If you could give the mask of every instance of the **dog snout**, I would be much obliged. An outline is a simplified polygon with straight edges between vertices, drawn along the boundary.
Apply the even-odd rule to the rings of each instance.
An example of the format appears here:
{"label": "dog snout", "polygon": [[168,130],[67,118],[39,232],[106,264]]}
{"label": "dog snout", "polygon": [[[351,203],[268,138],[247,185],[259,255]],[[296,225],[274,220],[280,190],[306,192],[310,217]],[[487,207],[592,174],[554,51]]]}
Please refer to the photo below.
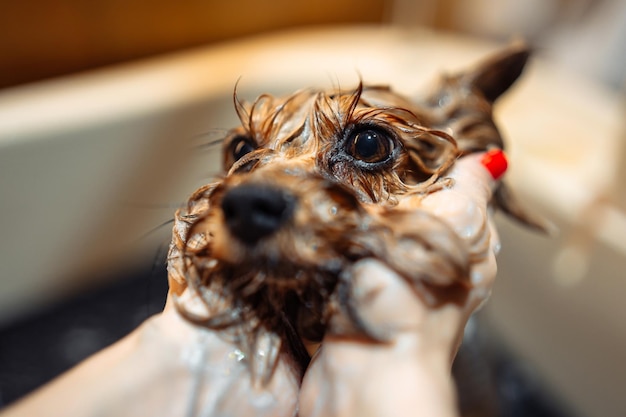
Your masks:
{"label": "dog snout", "polygon": [[224,196],[221,205],[227,227],[236,238],[249,245],[255,245],[258,241],[275,233],[292,215],[295,201],[295,197],[285,190],[273,187],[247,184],[238,186],[229,190]]}

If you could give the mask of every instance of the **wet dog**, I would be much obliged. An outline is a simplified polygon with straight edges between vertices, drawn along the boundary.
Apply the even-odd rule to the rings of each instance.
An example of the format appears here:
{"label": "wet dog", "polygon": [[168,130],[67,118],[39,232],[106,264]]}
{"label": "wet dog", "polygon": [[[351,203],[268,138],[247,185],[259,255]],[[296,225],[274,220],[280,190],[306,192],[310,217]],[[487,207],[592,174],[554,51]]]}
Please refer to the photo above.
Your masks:
{"label": "wet dog", "polygon": [[[411,283],[417,294],[430,306],[461,302],[468,292],[470,255],[455,231],[433,215],[419,209],[422,197],[450,185],[446,173],[459,157],[472,152],[503,147],[502,138],[493,120],[492,105],[514,82],[521,73],[529,55],[526,47],[514,45],[465,72],[443,77],[430,93],[422,100],[413,101],[385,87],[360,85],[354,91],[333,91],[303,90],[283,99],[264,94],[252,103],[242,103],[235,94],[235,107],[242,125],[229,133],[223,145],[225,176],[193,192],[186,207],[177,212],[169,258],[170,293],[178,297],[186,288],[200,295],[209,313],[202,316],[180,306],[181,313],[190,320],[213,329],[223,329],[236,338],[244,354],[253,354],[263,344],[265,365],[259,367],[261,373],[267,373],[280,349],[288,349],[305,363],[308,357],[302,341],[319,342],[328,329],[329,318],[340,309],[353,321],[343,331],[376,339],[351,306],[349,266],[362,258],[378,258]],[[519,207],[503,183],[495,192],[494,204],[530,226],[541,227]]]}

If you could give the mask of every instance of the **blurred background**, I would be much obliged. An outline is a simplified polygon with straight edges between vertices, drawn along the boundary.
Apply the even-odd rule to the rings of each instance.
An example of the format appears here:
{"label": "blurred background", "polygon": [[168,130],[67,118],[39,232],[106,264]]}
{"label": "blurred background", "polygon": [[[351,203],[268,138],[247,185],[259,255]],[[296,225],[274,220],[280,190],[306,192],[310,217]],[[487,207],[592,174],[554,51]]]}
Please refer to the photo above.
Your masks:
{"label": "blurred background", "polygon": [[208,0],[188,0],[176,4],[163,0],[102,0],[89,2],[82,0],[41,0],[34,2],[2,0],[0,20],[2,35],[0,42],[0,87],[6,87],[198,46],[282,29],[306,26],[360,23],[427,27],[493,39],[508,40],[513,36],[521,36],[532,44],[548,50],[552,58],[564,63],[615,88],[623,87],[626,68],[624,10],[623,0],[530,0],[523,2],[508,0],[361,0],[298,2],[279,0],[261,3],[251,0],[224,2]]}
{"label": "blurred background", "polygon": [[626,59],[626,2],[622,0],[382,0],[254,1],[74,0],[0,1],[0,314],[0,407],[9,404],[101,348],[117,340],[162,307],[166,291],[165,254],[173,212],[195,188],[220,171],[218,148],[210,144],[237,122],[232,107],[232,91],[239,78],[238,94],[250,100],[261,91],[279,95],[307,86],[355,85],[359,75],[367,82],[388,84],[409,94],[419,94],[438,73],[466,67],[515,38],[526,39],[536,53],[520,82],[498,105],[496,117],[507,139],[512,164],[508,180],[529,205],[554,222],[560,232],[550,237],[533,234],[503,218],[498,218],[503,244],[498,282],[489,305],[468,326],[467,340],[455,366],[464,416],[626,416],[626,310],[621,299],[626,292]]}

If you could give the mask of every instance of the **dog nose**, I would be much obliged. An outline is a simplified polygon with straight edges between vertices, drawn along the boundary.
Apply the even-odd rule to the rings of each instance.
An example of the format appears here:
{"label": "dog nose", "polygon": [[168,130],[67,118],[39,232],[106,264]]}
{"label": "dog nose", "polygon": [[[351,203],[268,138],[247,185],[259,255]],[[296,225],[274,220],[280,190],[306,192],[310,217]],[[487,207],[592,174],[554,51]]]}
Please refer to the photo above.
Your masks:
{"label": "dog nose", "polygon": [[281,189],[256,185],[240,185],[228,191],[225,195],[221,204],[227,226],[231,233],[246,244],[253,245],[263,238],[272,234],[278,230],[291,216],[295,199],[291,194]]}

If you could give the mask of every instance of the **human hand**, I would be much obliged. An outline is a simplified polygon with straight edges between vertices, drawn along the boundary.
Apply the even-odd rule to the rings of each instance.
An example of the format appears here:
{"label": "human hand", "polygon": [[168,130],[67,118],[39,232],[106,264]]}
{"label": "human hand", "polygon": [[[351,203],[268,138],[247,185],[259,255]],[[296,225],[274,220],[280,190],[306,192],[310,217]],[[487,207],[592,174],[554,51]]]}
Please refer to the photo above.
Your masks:
{"label": "human hand", "polygon": [[[28,396],[3,410],[2,417],[47,415],[78,416],[144,416],[159,417],[184,416],[293,416],[296,408],[300,375],[289,362],[287,356],[280,354],[271,381],[263,386],[253,383],[248,362],[242,357],[237,345],[224,334],[191,323],[182,317],[169,300],[165,310],[149,319],[123,339],[89,358],[74,368]],[[202,302],[184,293],[179,302],[197,311]]]}
{"label": "human hand", "polygon": [[306,374],[300,393],[300,417],[409,415],[457,416],[454,388],[450,374],[452,360],[460,343],[464,327],[471,313],[487,299],[496,275],[495,255],[499,249],[499,240],[493,225],[488,205],[495,184],[494,177],[499,177],[507,166],[502,154],[495,151],[488,154],[475,154],[461,158],[455,165],[449,176],[455,180],[453,186],[429,195],[420,202],[420,209],[433,213],[450,225],[461,237],[469,252],[471,263],[469,285],[462,303],[450,303],[434,308],[424,302],[406,280],[380,261],[368,259],[356,263],[351,272],[351,297],[361,320],[377,334],[386,335],[386,341],[380,342],[344,337],[333,332],[333,325],[346,320],[340,314],[335,317],[318,353],[313,359]]}

